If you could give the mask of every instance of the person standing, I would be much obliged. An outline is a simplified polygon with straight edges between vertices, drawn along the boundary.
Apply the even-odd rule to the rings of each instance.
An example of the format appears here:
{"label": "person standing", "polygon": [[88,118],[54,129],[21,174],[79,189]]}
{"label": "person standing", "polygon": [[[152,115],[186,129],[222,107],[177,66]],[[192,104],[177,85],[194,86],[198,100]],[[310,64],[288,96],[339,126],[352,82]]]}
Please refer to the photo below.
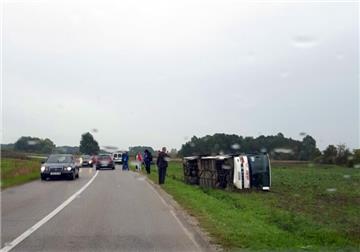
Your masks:
{"label": "person standing", "polygon": [[165,183],[166,172],[168,165],[168,161],[167,161],[169,157],[166,152],[166,147],[164,147],[163,146],[162,151],[160,151],[158,155],[157,162],[159,178],[159,183],[160,185]]}
{"label": "person standing", "polygon": [[143,160],[142,156],[140,152],[138,152],[138,154],[136,156],[137,164],[137,168],[138,172],[141,172],[141,168],[143,161]]}
{"label": "person standing", "polygon": [[144,155],[144,161],[145,167],[147,174],[150,174],[150,171],[152,159],[152,155],[150,151],[146,149],[145,148]]}
{"label": "person standing", "polygon": [[122,166],[122,170],[129,170],[128,162],[129,158],[127,151],[126,153],[125,151],[122,155],[122,161],[123,165]]}

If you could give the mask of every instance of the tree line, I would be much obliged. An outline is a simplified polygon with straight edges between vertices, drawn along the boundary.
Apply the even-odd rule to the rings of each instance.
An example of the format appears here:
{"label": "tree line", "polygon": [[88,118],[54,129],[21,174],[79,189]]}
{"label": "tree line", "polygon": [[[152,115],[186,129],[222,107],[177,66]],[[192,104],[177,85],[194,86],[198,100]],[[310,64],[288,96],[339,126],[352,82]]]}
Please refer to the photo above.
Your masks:
{"label": "tree line", "polygon": [[[245,137],[234,134],[228,134],[218,133],[213,135],[207,135],[203,137],[198,137],[194,136],[182,146],[178,154],[183,157],[197,155],[214,155],[224,153],[229,154],[254,153],[267,152],[272,160],[291,160],[314,161],[319,163],[344,165],[353,166],[360,163],[360,151],[355,149],[352,153],[345,145],[337,145],[339,146],[329,145],[322,153],[316,145],[316,141],[311,135],[305,135],[301,141],[286,137],[281,133],[274,135],[266,136],[262,135],[258,137]],[[359,155],[359,161],[357,159]]]}
{"label": "tree line", "polygon": [[14,144],[1,144],[2,150],[11,150],[19,152],[31,153],[42,154],[49,154],[53,153],[60,154],[85,154],[92,155],[97,154],[101,151],[98,142],[94,138],[91,133],[88,132],[81,135],[80,146],[56,146],[51,140],[47,138],[43,139],[37,137],[25,136],[20,137]]}
{"label": "tree line", "polygon": [[[180,156],[181,157],[197,155],[214,155],[223,153],[228,154],[267,152],[272,160],[292,160],[313,161],[318,163],[329,164],[346,165],[350,167],[360,167],[360,149],[351,151],[344,145],[329,145],[322,153],[317,146],[316,141],[311,135],[305,135],[302,140],[297,140],[285,137],[282,133],[266,136],[262,135],[255,138],[250,136],[245,137],[233,134],[216,133],[217,134],[200,137],[193,136],[190,140],[183,144],[180,150],[172,149],[170,155],[172,157]],[[82,134],[79,146],[62,146],[56,147],[54,143],[48,138],[43,139],[36,137],[25,136],[21,137],[13,144],[1,145],[2,149],[14,150],[20,152],[46,154],[56,153],[81,154],[95,155],[103,152],[91,133],[87,132]],[[135,146],[129,148],[129,155],[135,155],[139,152],[143,153],[147,148],[155,157],[157,153],[151,146]]]}
{"label": "tree line", "polygon": [[318,156],[314,161],[318,163],[329,164],[345,165],[349,167],[351,167],[360,168],[360,149],[356,149],[352,151],[351,151],[343,144],[341,144],[336,146],[334,145],[329,145],[322,153],[322,155]]}

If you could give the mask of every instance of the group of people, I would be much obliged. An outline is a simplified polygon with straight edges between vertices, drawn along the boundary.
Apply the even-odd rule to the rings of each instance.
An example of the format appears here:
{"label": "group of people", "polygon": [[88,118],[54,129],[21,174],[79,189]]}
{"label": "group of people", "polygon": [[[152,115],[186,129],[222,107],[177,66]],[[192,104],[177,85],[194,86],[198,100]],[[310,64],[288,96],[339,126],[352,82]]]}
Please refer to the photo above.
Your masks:
{"label": "group of people", "polygon": [[[168,166],[168,161],[169,157],[167,154],[166,149],[164,146],[161,151],[158,152],[157,162],[156,162],[158,169],[159,180],[159,184],[164,184],[166,175],[166,171]],[[150,174],[151,170],[151,164],[153,160],[152,154],[149,150],[145,149],[143,155],[141,152],[137,153],[135,157],[136,163],[136,168],[140,173],[142,165],[144,164],[147,174]],[[129,170],[129,164],[128,166],[129,158],[128,152],[124,152],[122,155],[122,169],[125,170]]]}
{"label": "group of people", "polygon": [[144,164],[147,174],[150,174],[151,163],[153,160],[153,158],[151,153],[149,150],[145,149],[143,155],[139,152],[140,153],[136,154],[135,159],[137,163],[136,164],[136,169],[139,171],[141,171],[142,164]]}

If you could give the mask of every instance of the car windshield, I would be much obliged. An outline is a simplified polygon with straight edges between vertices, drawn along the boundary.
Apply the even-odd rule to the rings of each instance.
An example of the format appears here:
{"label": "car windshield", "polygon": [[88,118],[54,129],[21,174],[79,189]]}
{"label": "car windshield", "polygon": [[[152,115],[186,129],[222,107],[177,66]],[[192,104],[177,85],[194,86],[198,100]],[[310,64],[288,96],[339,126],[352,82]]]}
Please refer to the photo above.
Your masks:
{"label": "car windshield", "polygon": [[83,160],[87,160],[91,159],[91,157],[87,155],[83,155],[82,158]]}
{"label": "car windshield", "polygon": [[109,159],[111,157],[107,155],[101,155],[99,156],[98,157],[99,160]]}
{"label": "car windshield", "polygon": [[68,163],[72,161],[72,160],[71,156],[59,155],[52,155],[47,159],[47,163]]}

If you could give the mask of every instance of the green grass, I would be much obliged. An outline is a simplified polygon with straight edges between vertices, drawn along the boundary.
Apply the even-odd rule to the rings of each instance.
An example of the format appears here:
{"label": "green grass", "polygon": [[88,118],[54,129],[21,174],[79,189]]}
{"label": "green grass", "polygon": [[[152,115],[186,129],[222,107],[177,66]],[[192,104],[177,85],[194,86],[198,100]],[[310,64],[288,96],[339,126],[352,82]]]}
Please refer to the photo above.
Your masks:
{"label": "green grass", "polygon": [[39,178],[40,166],[40,161],[37,159],[23,159],[5,158],[1,158],[1,189],[13,186],[22,184]]}
{"label": "green grass", "polygon": [[[202,227],[208,232],[215,242],[230,250],[243,249],[251,250],[316,251],[360,251],[360,170],[333,166],[318,165],[310,166],[303,164],[273,166],[271,192],[254,191],[248,192],[234,192],[204,188],[183,184],[182,163],[171,163],[168,169],[168,174],[164,188],[180,204],[192,215],[198,219]],[[157,183],[157,175],[154,171],[149,177]]]}

